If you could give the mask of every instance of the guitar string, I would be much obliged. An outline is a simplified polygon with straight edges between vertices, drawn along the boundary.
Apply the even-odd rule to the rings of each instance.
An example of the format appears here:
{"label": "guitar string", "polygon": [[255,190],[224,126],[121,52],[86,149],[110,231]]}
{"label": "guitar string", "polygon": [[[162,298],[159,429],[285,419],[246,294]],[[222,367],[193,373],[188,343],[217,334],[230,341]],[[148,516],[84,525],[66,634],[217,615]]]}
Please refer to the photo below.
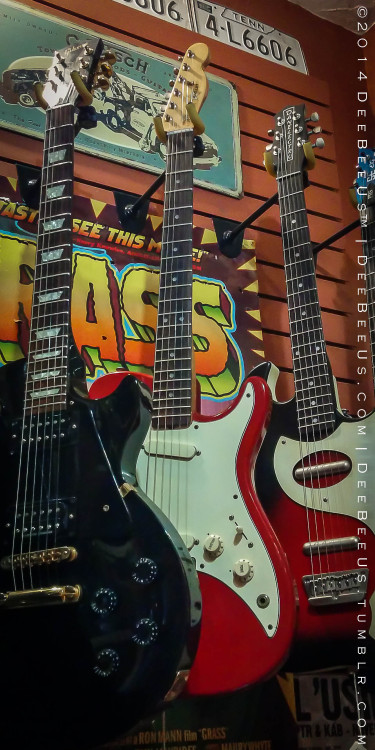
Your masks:
{"label": "guitar string", "polygon": [[[294,167],[294,160],[291,160],[288,170],[286,152],[288,140],[287,133],[286,116],[284,115],[282,125],[283,132],[279,152],[281,154],[282,174],[287,177],[279,179],[280,191],[282,197],[288,208],[287,214],[291,217],[289,222],[296,221],[295,212],[298,205],[297,200],[293,195],[297,194],[299,186],[298,180],[291,171]],[[295,228],[291,226],[292,232],[284,232],[285,251],[286,261],[292,274],[293,279],[299,278],[298,269],[303,270],[304,259],[302,250],[303,244],[303,231],[298,226]],[[308,488],[304,470],[303,472],[303,492],[307,524],[308,536],[310,547],[310,560],[313,583],[315,590],[315,579],[314,562],[311,543],[312,539],[308,504],[308,495],[310,499],[310,506],[312,506],[316,534],[319,541],[313,488]],[[295,330],[298,340],[305,340],[306,331],[303,330],[302,319],[299,328],[296,313],[292,316],[288,305],[289,324],[291,331]],[[304,459],[304,447],[302,439],[301,411],[298,405],[298,396],[296,392],[297,418],[299,441],[300,462],[303,470],[305,466]],[[296,387],[297,389],[297,367],[301,360],[299,352],[299,342],[295,345],[292,340],[293,357],[294,361]],[[309,469],[311,473],[311,456],[308,440],[305,444],[308,451]],[[293,300],[298,296],[298,306],[293,303],[293,307],[301,307],[300,302],[301,291],[296,296],[293,292]],[[321,574],[322,572],[320,551],[318,551],[318,561]],[[283,221],[285,229],[289,226],[284,214]],[[300,260],[292,260],[292,251],[295,251],[295,258]],[[311,341],[308,333],[308,343],[311,348]],[[306,373],[308,377],[309,368],[305,367]],[[308,431],[305,427],[306,437],[308,436]],[[293,291],[293,282],[290,283]],[[295,318],[292,326],[292,317]],[[288,190],[288,182],[291,189]],[[303,199],[303,192],[300,197]],[[296,360],[296,356],[300,361]]]}
{"label": "guitar string", "polygon": [[[27,588],[25,583],[26,571],[26,565],[24,571],[23,560],[24,541],[26,533],[27,497],[28,493],[29,475],[31,463],[31,444],[32,440],[31,435],[33,420],[32,395],[33,390],[31,386],[32,385],[31,344],[29,344],[29,350],[26,368],[25,394],[23,408],[23,421],[21,437],[21,443],[16,501],[14,535],[16,535],[16,531],[20,491],[21,493],[21,477],[23,481],[22,520],[20,533],[19,558],[20,575],[23,591]],[[37,296],[35,278],[34,280],[32,299],[32,318],[30,332],[30,337],[36,335],[38,321],[35,315],[35,311],[37,308]],[[41,243],[40,220],[41,209],[43,205],[43,197],[41,196],[39,208],[37,243],[37,250]],[[33,513],[33,493],[32,496],[32,503],[30,509],[30,524],[29,537],[31,540],[31,532]],[[32,485],[34,488],[35,480],[35,464],[37,452],[37,440],[35,440],[34,475]],[[28,571],[30,578],[30,588],[32,585],[32,576],[29,556],[29,564]],[[43,167],[48,150],[44,145],[43,160]],[[25,437],[26,423],[29,425],[28,436]],[[27,403],[28,399],[31,403],[29,408],[30,414],[25,414],[28,410]],[[36,424],[36,436],[39,428],[38,420],[35,420]],[[48,142],[50,135],[49,130],[44,140]],[[12,552],[13,577],[14,573],[13,553]],[[25,445],[26,457],[23,449]],[[13,550],[15,546],[15,540],[14,538]],[[46,114],[46,122],[49,121]],[[26,466],[24,459],[26,459]]]}

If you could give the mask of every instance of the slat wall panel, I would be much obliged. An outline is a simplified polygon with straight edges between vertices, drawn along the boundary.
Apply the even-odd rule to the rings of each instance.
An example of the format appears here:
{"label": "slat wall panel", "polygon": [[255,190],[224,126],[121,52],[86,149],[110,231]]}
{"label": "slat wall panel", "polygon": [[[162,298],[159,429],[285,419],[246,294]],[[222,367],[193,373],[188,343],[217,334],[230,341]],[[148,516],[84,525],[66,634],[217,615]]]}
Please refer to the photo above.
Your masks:
{"label": "slat wall panel", "polygon": [[[305,191],[312,241],[321,242],[357,216],[347,201],[347,187],[352,182],[355,159],[355,136],[354,127],[356,82],[352,72],[356,57],[355,37],[348,32],[324,22],[283,0],[230,0],[229,6],[289,33],[300,41],[310,72],[308,76],[204,38],[210,47],[212,61],[208,71],[234,82],[238,94],[244,185],[244,196],[239,200],[199,188],[194,192],[195,223],[207,227],[213,215],[241,221],[262,205],[262,201],[276,192],[276,182],[265,173],[262,163],[265,146],[271,141],[266,131],[273,127],[273,114],[282,107],[302,100],[307,102],[307,112],[319,110],[326,148],[317,154],[316,167],[310,174],[310,187]],[[356,410],[355,378],[356,320],[355,316],[356,290],[353,280],[356,276],[357,233],[335,242],[333,248],[324,250],[319,255],[317,268],[319,293],[323,312],[323,320],[333,370],[338,379],[340,395],[349,409]],[[264,330],[265,355],[283,368],[279,382],[280,398],[290,396],[293,391],[288,320],[278,206],[273,206],[246,234],[256,239],[261,313]],[[62,0],[57,7],[52,3],[26,0],[25,5],[51,13],[121,40],[166,56],[172,60],[200,37],[110,0],[104,4],[94,0]],[[76,152],[76,192],[86,196],[96,195],[99,200],[114,202],[109,187],[141,194],[153,180],[152,174]],[[41,144],[26,136],[2,131],[0,135],[0,158],[8,164],[17,161],[38,165],[41,161]],[[163,203],[163,190],[159,189],[153,198],[151,210],[161,216]],[[315,38],[320,38],[319,55],[315,54]],[[369,379],[365,386],[372,391]]]}

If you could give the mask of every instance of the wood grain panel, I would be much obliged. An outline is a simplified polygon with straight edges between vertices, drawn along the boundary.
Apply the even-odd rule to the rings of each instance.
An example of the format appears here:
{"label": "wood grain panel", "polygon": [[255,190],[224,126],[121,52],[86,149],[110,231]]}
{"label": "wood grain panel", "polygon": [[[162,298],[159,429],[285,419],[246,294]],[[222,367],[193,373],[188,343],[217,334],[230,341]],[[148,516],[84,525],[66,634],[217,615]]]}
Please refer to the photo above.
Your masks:
{"label": "wood grain panel", "polygon": [[[317,282],[319,297],[319,301],[322,308],[328,309],[341,312],[349,313],[352,308],[352,302],[348,283],[338,283],[334,280],[330,281],[323,279],[317,278]],[[286,301],[286,286],[284,269],[267,266],[260,263],[258,257],[257,272],[259,283],[259,293],[266,296],[277,297]]]}

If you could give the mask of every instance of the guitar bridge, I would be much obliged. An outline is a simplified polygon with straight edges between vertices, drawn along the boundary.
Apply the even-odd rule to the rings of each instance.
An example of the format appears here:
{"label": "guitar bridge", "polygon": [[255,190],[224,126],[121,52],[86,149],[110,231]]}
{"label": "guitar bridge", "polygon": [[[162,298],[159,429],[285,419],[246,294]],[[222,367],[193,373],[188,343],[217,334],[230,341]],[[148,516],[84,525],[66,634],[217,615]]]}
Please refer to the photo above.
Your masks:
{"label": "guitar bridge", "polygon": [[26,553],[11,555],[2,558],[0,562],[0,566],[3,570],[18,569],[20,568],[31,567],[60,562],[66,562],[74,560],[77,556],[77,550],[72,547],[58,547],[49,549],[32,551]]}
{"label": "guitar bridge", "polygon": [[[369,570],[364,568],[359,571],[358,569],[345,571],[304,576],[301,578],[308,598],[309,604],[316,607],[358,602],[364,599],[367,590]],[[359,575],[361,575],[361,579],[359,582]]]}
{"label": "guitar bridge", "polygon": [[0,608],[7,609],[12,609],[27,608],[41,606],[47,606],[59,604],[69,604],[78,602],[81,596],[82,591],[79,585],[70,585],[66,586],[55,586],[55,587],[0,593]]}

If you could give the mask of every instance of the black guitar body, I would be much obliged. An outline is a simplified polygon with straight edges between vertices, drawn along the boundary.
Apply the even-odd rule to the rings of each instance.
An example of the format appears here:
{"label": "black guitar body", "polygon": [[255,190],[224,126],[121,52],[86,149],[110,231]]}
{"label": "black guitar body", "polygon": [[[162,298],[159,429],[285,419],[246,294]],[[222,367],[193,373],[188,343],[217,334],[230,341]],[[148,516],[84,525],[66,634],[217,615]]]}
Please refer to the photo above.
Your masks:
{"label": "black guitar body", "polygon": [[[24,389],[24,362],[18,362],[2,368],[0,388],[1,413],[2,485],[0,548],[0,667],[2,679],[2,698],[0,714],[1,735],[3,748],[91,748],[125,733],[160,707],[180,671],[189,668],[198,643],[201,600],[193,562],[170,522],[140,492],[122,484],[120,464],[127,424],[132,423],[132,379],[125,380],[113,395],[94,402],[72,390],[68,410],[26,417],[24,426],[21,411]],[[22,451],[19,480],[20,444]]]}

